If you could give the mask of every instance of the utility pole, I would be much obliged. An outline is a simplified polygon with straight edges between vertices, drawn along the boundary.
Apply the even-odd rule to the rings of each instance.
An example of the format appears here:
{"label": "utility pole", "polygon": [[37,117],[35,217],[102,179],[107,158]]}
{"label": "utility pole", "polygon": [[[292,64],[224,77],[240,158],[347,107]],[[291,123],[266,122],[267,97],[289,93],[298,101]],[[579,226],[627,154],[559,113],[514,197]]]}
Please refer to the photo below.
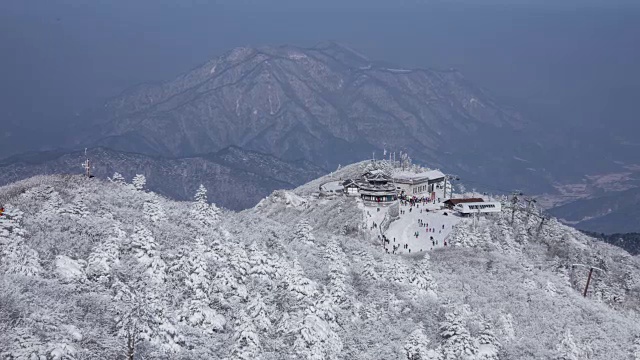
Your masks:
{"label": "utility pole", "polygon": [[527,198],[526,197],[525,202],[527,202],[527,206],[526,208],[527,214],[525,222],[525,224],[528,224],[529,218],[531,214],[531,211],[532,203],[536,203],[537,202],[535,199],[531,198]]}
{"label": "utility pole", "polygon": [[586,297],[588,289],[591,279],[593,271],[593,268],[590,268],[586,284],[583,294],[583,297]]}
{"label": "utility pole", "polygon": [[515,217],[516,207],[519,199],[518,198],[518,194],[522,195],[522,193],[520,192],[513,192],[512,197],[512,201],[511,199],[512,205],[512,209],[511,224],[513,227]]}
{"label": "utility pole", "polygon": [[544,215],[543,217],[542,215],[541,220],[536,233],[536,239],[539,239],[539,236],[545,221],[547,219]]}
{"label": "utility pole", "polygon": [[85,148],[85,157],[86,159],[84,163],[83,162],[83,167],[85,170],[85,174],[86,178],[90,178],[92,177],[91,172],[91,164],[89,159],[87,155],[87,148]]}
{"label": "utility pole", "polygon": [[583,297],[586,297],[589,285],[590,285],[591,277],[592,279],[593,270],[597,270],[606,273],[606,271],[602,269],[592,266],[588,266],[581,264],[573,264],[572,267],[581,266],[579,267],[589,268],[589,271],[587,280],[584,291],[583,292]]}

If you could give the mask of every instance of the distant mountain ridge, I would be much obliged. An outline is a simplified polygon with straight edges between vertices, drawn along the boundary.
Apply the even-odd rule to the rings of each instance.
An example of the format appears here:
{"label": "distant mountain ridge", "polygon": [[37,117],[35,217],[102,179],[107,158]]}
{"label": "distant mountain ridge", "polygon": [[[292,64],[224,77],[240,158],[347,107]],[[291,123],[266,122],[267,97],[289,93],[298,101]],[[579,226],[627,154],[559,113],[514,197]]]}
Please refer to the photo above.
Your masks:
{"label": "distant mountain ridge", "polygon": [[[102,179],[112,176],[114,172],[121,172],[129,182],[135,174],[142,174],[146,176],[149,189],[174,199],[190,199],[200,184],[204,184],[209,190],[209,198],[218,205],[233,210],[241,210],[252,206],[276,189],[293,188],[327,172],[305,161],[285,162],[274,157],[234,147],[229,147],[216,153],[199,156],[180,158],[169,158],[117,151],[105,148],[91,148],[88,153],[93,165],[92,173]],[[0,186],[37,175],[52,174],[81,174],[84,170],[80,167],[85,158],[83,151],[59,151],[32,153],[13,157],[0,162]]]}
{"label": "distant mountain ridge", "polygon": [[[166,82],[138,85],[109,100],[101,107],[78,117],[76,125],[68,129],[64,146],[69,148],[100,147],[170,159],[203,158],[232,149],[254,151],[253,164],[268,164],[274,159],[258,160],[258,153],[278,158],[296,167],[306,161],[282,187],[299,186],[298,179],[308,179],[308,168],[334,169],[341,164],[408,153],[415,162],[458,175],[470,190],[505,193],[518,189],[530,195],[560,196],[563,206],[552,210],[553,214],[579,228],[607,233],[637,231],[640,217],[627,193],[637,198],[638,185],[626,193],[592,193],[567,201],[561,184],[580,184],[591,167],[599,168],[598,172],[615,173],[640,164],[612,161],[593,143],[578,145],[580,138],[573,131],[553,130],[523,116],[470,82],[457,70],[410,69],[370,59],[345,45],[329,42],[307,48],[292,46],[244,47],[234,49]],[[253,177],[252,183],[260,183],[260,177],[271,178],[274,173],[264,166],[262,170],[245,168]],[[179,182],[176,189],[155,190],[182,200],[187,194]],[[235,164],[218,155],[214,163],[238,170],[243,163]],[[228,194],[214,192],[211,197],[226,204]],[[253,205],[263,190],[251,195],[245,207]]]}
{"label": "distant mountain ridge", "polygon": [[107,102],[101,112],[92,114],[91,126],[98,125],[99,131],[90,130],[89,142],[121,150],[169,156],[187,156],[218,151],[232,145],[273,155],[288,160],[306,159],[326,168],[371,156],[371,152],[384,148],[403,149],[424,161],[441,161],[436,154],[452,140],[468,137],[485,128],[521,128],[525,122],[517,113],[502,108],[485,93],[471,84],[457,71],[411,70],[382,66],[347,47],[333,43],[324,43],[311,48],[285,47],[237,48],[171,81],[154,85],[140,85]]}

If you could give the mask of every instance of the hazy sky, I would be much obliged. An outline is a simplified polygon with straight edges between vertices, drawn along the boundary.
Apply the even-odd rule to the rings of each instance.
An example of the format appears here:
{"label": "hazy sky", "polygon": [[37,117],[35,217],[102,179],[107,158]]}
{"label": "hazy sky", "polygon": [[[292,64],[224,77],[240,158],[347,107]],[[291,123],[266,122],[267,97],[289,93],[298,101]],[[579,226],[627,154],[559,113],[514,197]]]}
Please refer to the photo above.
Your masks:
{"label": "hazy sky", "polygon": [[[612,121],[636,130],[635,104],[640,95],[640,45],[640,10],[630,1],[571,0],[541,1],[485,1],[431,2],[400,0],[256,1],[136,0],[1,0],[0,8],[0,122],[20,122],[26,126],[56,123],[87,108],[97,106],[104,100],[139,82],[166,80],[234,47],[247,45],[286,44],[309,46],[326,39],[345,42],[376,60],[384,60],[410,67],[457,67],[478,85],[509,101],[546,105],[554,114],[542,118],[562,118],[567,125],[580,121],[596,126]],[[534,107],[538,114],[549,109]]]}

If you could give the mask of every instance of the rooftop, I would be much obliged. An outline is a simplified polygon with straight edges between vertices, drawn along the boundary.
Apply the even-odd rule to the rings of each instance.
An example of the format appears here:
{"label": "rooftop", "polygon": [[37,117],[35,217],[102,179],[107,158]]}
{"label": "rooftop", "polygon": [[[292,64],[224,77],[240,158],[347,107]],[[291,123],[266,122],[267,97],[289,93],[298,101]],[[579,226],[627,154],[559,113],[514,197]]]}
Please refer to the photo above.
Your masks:
{"label": "rooftop", "polygon": [[446,204],[450,204],[455,205],[461,203],[478,203],[483,202],[485,201],[481,198],[460,198],[458,199],[449,199],[444,202]]}
{"label": "rooftop", "polygon": [[404,170],[405,171],[398,171],[394,172],[393,177],[396,180],[420,180],[427,179],[432,180],[442,178],[446,175],[439,170],[430,170],[418,173],[413,172]]}

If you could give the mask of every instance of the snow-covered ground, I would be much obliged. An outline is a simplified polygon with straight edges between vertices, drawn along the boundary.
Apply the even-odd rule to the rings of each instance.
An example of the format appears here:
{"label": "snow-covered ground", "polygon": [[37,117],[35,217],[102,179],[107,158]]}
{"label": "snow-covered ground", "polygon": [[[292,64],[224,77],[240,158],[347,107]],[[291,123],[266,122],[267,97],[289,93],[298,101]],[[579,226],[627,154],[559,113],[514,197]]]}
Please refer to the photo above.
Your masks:
{"label": "snow-covered ground", "polygon": [[[412,254],[421,251],[428,251],[434,248],[444,247],[445,240],[455,225],[459,222],[464,220],[449,210],[440,210],[440,204],[419,204],[418,207],[407,205],[401,205],[400,210],[406,212],[397,220],[392,222],[385,235],[390,241],[390,245],[400,245],[399,249],[395,252],[400,254],[409,253],[409,248]],[[419,219],[429,226],[427,227],[420,226]],[[409,244],[408,249],[404,249],[404,244]],[[430,238],[438,243],[434,246]],[[434,232],[427,232],[433,228]],[[418,231],[418,238],[414,235]],[[448,215],[444,215],[445,211]]]}
{"label": "snow-covered ground", "polygon": [[335,180],[337,181],[332,181],[325,183],[321,186],[321,189],[326,192],[333,192],[337,193],[341,192],[344,188],[342,185],[342,181],[340,180]]}
{"label": "snow-covered ground", "polygon": [[[0,196],[6,211],[0,221],[0,359],[52,359],[119,358],[128,347],[135,358],[164,359],[462,359],[479,360],[520,359],[640,359],[640,259],[551,219],[542,226],[524,211],[517,211],[513,219],[510,207],[473,225],[469,221],[441,211],[425,213],[424,204],[400,216],[386,233],[393,240],[419,230],[418,242],[431,235],[417,225],[419,218],[435,229],[439,244],[459,221],[449,238],[454,245],[422,256],[387,255],[380,245],[368,240],[377,238],[378,228],[363,232],[363,225],[381,224],[390,207],[365,207],[357,197],[314,197],[326,177],[292,191],[276,191],[256,207],[240,212],[221,211],[207,202],[203,188],[192,202],[176,202],[126,184],[72,176],[41,176],[0,188]],[[596,265],[607,272],[593,275],[586,298],[583,294],[588,272],[572,264]],[[359,173],[366,164],[347,165],[340,176]],[[412,255],[420,251],[411,241]]]}

